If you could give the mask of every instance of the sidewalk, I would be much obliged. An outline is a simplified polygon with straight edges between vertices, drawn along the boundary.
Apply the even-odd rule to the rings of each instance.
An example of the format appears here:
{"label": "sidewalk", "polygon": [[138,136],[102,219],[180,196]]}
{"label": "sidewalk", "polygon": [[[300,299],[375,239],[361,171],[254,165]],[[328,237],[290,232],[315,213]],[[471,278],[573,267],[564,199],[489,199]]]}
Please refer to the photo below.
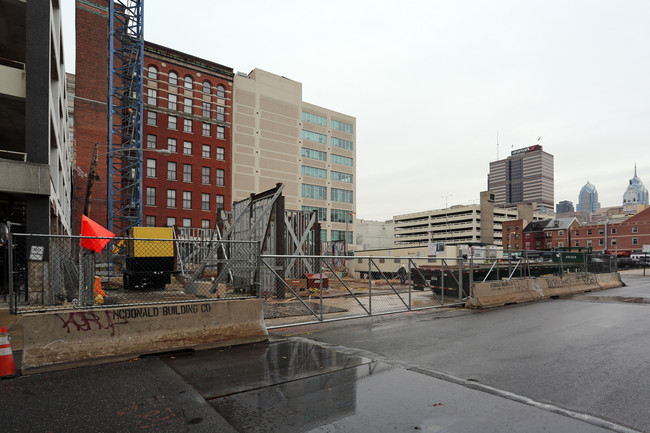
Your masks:
{"label": "sidewalk", "polygon": [[650,267],[645,269],[641,268],[625,270],[619,270],[619,272],[623,275],[628,275],[643,276],[650,277]]}
{"label": "sidewalk", "polygon": [[8,333],[10,337],[10,341],[13,352],[22,351],[23,347],[23,336],[22,315],[12,315],[10,312],[8,303],[0,303],[0,327],[4,326],[7,327]]}

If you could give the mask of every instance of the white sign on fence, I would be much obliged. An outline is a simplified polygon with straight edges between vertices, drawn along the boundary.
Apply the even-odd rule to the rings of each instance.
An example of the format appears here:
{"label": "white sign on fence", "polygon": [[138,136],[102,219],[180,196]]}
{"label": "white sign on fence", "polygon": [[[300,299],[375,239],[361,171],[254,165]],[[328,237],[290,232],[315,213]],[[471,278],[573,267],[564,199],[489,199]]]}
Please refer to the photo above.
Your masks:
{"label": "white sign on fence", "polygon": [[43,260],[44,252],[44,247],[42,246],[37,246],[33,245],[32,247],[31,245],[29,260],[37,261],[41,261]]}

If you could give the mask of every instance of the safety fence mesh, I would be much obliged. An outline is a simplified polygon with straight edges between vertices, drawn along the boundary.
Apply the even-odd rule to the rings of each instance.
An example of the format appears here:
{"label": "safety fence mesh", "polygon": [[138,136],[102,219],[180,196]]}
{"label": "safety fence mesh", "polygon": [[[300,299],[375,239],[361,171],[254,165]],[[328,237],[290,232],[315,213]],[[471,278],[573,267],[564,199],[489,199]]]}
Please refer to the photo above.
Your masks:
{"label": "safety fence mesh", "polygon": [[12,254],[7,254],[10,272],[10,304],[16,313],[67,309],[232,299],[259,297],[263,299],[264,317],[269,326],[373,315],[427,308],[460,306],[470,296],[472,283],[481,281],[579,273],[605,273],[618,271],[616,256],[564,253],[533,254],[511,251],[498,258],[467,257],[455,258],[429,257],[370,257],[355,256],[261,255],[259,242],[218,240],[211,237],[186,235],[179,239],[119,238],[87,238],[75,236],[26,235],[15,234],[11,238]]}
{"label": "safety fence mesh", "polygon": [[183,302],[256,297],[255,279],[258,263],[258,246],[256,242],[223,241],[203,239],[96,238],[68,236],[22,235],[14,234],[13,241],[11,299],[15,311],[20,312],[144,304]]}

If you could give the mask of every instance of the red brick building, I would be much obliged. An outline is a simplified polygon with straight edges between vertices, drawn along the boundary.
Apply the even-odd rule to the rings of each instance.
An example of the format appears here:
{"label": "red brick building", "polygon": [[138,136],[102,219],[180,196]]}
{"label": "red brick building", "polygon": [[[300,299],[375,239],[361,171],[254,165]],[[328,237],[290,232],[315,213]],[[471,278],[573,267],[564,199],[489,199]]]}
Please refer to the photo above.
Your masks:
{"label": "red brick building", "polygon": [[[143,81],[144,85],[142,195],[143,225],[157,226],[172,225],[191,227],[213,227],[219,209],[230,210],[232,200],[231,175],[231,134],[233,69],[228,67],[151,43],[145,42]],[[84,205],[88,175],[94,144],[99,143],[99,157],[96,169],[99,179],[95,180],[90,201],[90,217],[102,225],[107,225],[107,169],[106,165],[107,139],[107,98],[108,16],[106,0],[84,1],[76,0],[76,82],[75,105],[76,161],[73,198],[73,233],[79,233],[81,215]],[[165,156],[145,149],[171,149],[171,155]]]}
{"label": "red brick building", "polygon": [[[591,224],[581,226],[575,218],[563,218],[556,220],[546,220],[528,223],[523,220],[503,221],[503,241],[504,249],[523,250],[546,250],[571,247],[591,248],[595,252],[601,252],[614,255],[627,256],[633,253],[642,251],[644,245],[650,245],[650,207],[624,221],[615,223]],[[554,221],[559,221],[556,227]]]}
{"label": "red brick building", "polygon": [[231,187],[231,103],[233,72],[230,68],[148,42],[145,45],[144,69],[144,87],[145,99],[144,110],[143,147],[151,149],[169,149],[172,153],[169,157],[151,152],[143,154],[143,224],[149,226],[176,226],[213,228],[219,209],[230,210],[232,198]]}
{"label": "red brick building", "polygon": [[571,229],[580,226],[576,218],[562,218],[560,219],[551,219],[529,222],[525,220],[516,220],[503,222],[502,226],[504,227],[502,232],[504,249],[521,250],[531,251],[536,250],[548,250],[568,247],[571,242]]}
{"label": "red brick building", "polygon": [[[99,142],[98,153],[107,153],[107,70],[108,48],[107,33],[108,21],[107,2],[103,1],[89,2],[76,1],[75,14],[76,40],[76,83],[74,105],[75,148],[73,152],[75,156],[73,179],[72,210],[72,234],[80,234],[81,215],[83,211],[87,184],[94,144]],[[90,200],[90,217],[105,227],[107,219],[107,180],[106,160],[105,156],[99,158],[96,169],[99,177],[95,179]]]}
{"label": "red brick building", "polygon": [[572,247],[591,247],[593,251],[605,252],[609,254],[622,255],[626,256],[634,252],[640,252],[644,245],[650,245],[650,207],[620,223],[586,225],[573,229],[572,238]]}
{"label": "red brick building", "polygon": [[519,250],[524,249],[523,236],[523,230],[528,223],[526,220],[518,219],[519,220],[504,221],[502,224],[502,243],[504,250]]}
{"label": "red brick building", "polygon": [[551,250],[565,248],[569,247],[572,241],[572,229],[579,227],[579,223],[576,218],[571,217],[569,218],[551,219],[543,230],[543,236],[545,236],[545,245],[542,249]]}

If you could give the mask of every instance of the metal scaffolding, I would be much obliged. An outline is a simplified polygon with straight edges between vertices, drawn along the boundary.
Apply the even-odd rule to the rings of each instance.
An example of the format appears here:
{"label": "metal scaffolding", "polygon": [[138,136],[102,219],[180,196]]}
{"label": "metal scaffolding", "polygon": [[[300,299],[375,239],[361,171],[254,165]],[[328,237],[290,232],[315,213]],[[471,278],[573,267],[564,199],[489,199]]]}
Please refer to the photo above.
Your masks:
{"label": "metal scaffolding", "polygon": [[144,44],[143,21],[143,0],[110,0],[109,7],[108,110],[107,168],[108,167],[107,185],[108,213],[107,218],[108,228],[118,236],[132,227],[142,225],[142,135],[143,99],[143,66]]}

